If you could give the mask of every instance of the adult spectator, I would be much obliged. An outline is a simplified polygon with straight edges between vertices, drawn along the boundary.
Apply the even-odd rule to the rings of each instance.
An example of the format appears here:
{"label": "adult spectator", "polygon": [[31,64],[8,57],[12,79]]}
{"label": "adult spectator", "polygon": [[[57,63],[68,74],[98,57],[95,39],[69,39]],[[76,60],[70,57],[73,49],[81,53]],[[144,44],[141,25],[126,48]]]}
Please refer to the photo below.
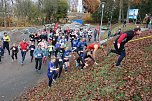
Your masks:
{"label": "adult spectator", "polygon": [[98,40],[97,39],[96,40],[98,32],[96,28],[94,31],[94,41]]}

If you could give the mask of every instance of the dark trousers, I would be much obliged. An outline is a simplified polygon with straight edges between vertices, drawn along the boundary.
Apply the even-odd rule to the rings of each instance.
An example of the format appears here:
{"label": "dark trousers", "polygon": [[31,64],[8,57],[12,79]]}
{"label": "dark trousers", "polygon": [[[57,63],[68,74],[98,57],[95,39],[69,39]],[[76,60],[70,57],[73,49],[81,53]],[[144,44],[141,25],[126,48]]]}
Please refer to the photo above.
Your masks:
{"label": "dark trousers", "polygon": [[35,69],[41,70],[42,62],[42,58],[35,58]]}
{"label": "dark trousers", "polygon": [[0,63],[1,61],[1,54],[0,56]]}
{"label": "dark trousers", "polygon": [[57,69],[58,67],[59,69],[59,73],[58,78],[60,78],[62,72],[63,66],[63,58],[62,61],[59,61],[59,59],[57,59],[55,64]]}
{"label": "dark trousers", "polygon": [[21,51],[22,60],[22,64],[24,62],[26,54],[26,51]]}
{"label": "dark trousers", "polygon": [[82,69],[83,69],[85,65],[84,54],[83,52],[77,51],[78,56],[79,56],[77,60],[76,60],[79,65],[81,68]]}
{"label": "dark trousers", "polygon": [[35,51],[31,50],[30,53],[31,59],[31,63],[33,60],[33,52]]}
{"label": "dark trousers", "polygon": [[16,60],[17,60],[17,53],[12,53],[12,56],[11,56],[14,61],[14,55]]}
{"label": "dark trousers", "polygon": [[51,75],[48,76],[49,82],[48,84],[50,88],[51,87],[53,79],[56,80],[57,76],[58,76],[58,72],[56,71],[52,71]]}
{"label": "dark trousers", "polygon": [[10,55],[9,44],[10,43],[5,43],[4,41],[3,46],[4,51],[6,47],[7,51],[8,50],[9,55]]}
{"label": "dark trousers", "polygon": [[96,41],[96,39],[97,35],[95,33],[94,35],[94,41]]}
{"label": "dark trousers", "polygon": [[119,49],[118,49],[116,41],[114,44],[115,50],[111,50],[112,53],[116,53],[116,54],[120,55],[116,63],[116,66],[119,66],[121,63],[123,59],[126,55],[126,54],[125,50],[124,45],[121,45]]}

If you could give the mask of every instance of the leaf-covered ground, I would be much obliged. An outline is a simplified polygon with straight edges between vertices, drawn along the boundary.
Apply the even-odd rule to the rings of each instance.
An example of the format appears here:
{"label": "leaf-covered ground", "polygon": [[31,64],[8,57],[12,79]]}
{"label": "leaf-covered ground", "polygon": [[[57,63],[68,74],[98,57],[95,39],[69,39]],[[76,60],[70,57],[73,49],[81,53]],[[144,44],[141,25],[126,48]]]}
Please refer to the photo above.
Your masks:
{"label": "leaf-covered ground", "polygon": [[[90,66],[83,71],[83,72],[75,68],[73,63],[68,74],[63,73],[62,78],[57,80],[57,82],[53,84],[52,88],[48,89],[47,80],[44,81],[39,84],[35,87],[27,91],[19,97],[14,100],[23,101],[82,101],[136,101],[152,101],[152,38],[148,39],[128,43],[126,49],[126,53],[127,53],[126,57],[122,63],[122,67],[123,68],[119,69],[114,68],[114,64],[117,59],[118,55],[112,54],[108,57],[104,55],[104,53],[100,50],[98,51],[97,56],[97,60],[99,64],[98,66],[93,65],[90,62]],[[137,38],[145,36],[152,35],[152,33],[151,33],[147,31],[147,32],[142,33],[142,35],[135,37]],[[113,40],[112,40],[108,42],[108,47],[112,47]]]}

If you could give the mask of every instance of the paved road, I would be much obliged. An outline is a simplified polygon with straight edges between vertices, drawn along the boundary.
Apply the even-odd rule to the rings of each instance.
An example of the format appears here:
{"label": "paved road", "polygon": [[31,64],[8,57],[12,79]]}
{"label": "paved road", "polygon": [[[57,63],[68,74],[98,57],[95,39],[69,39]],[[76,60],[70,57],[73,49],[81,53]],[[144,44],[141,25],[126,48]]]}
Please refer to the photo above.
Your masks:
{"label": "paved road", "polygon": [[[30,59],[29,54],[28,52],[27,57],[25,62],[26,62],[24,66],[21,66],[20,61],[17,61],[13,63],[11,63],[11,57],[6,53],[4,58],[2,58],[2,64],[0,64],[0,95],[0,101],[8,101],[12,99],[17,96],[26,89],[30,87],[32,87],[44,78],[46,78],[47,70],[47,65],[43,65],[42,68],[42,74],[38,74],[35,70],[34,67],[34,63],[30,63]],[[17,60],[21,60],[20,57],[21,57],[19,52],[18,57],[20,58]]]}

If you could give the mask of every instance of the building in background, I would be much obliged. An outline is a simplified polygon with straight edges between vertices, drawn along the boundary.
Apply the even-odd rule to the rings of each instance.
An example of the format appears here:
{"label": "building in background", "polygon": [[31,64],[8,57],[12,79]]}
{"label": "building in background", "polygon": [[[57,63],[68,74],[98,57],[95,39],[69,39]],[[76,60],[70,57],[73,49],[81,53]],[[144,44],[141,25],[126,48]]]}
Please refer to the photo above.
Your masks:
{"label": "building in background", "polygon": [[84,8],[83,7],[83,0],[68,0],[69,8],[69,12],[78,12],[83,13],[84,9],[83,11]]}

